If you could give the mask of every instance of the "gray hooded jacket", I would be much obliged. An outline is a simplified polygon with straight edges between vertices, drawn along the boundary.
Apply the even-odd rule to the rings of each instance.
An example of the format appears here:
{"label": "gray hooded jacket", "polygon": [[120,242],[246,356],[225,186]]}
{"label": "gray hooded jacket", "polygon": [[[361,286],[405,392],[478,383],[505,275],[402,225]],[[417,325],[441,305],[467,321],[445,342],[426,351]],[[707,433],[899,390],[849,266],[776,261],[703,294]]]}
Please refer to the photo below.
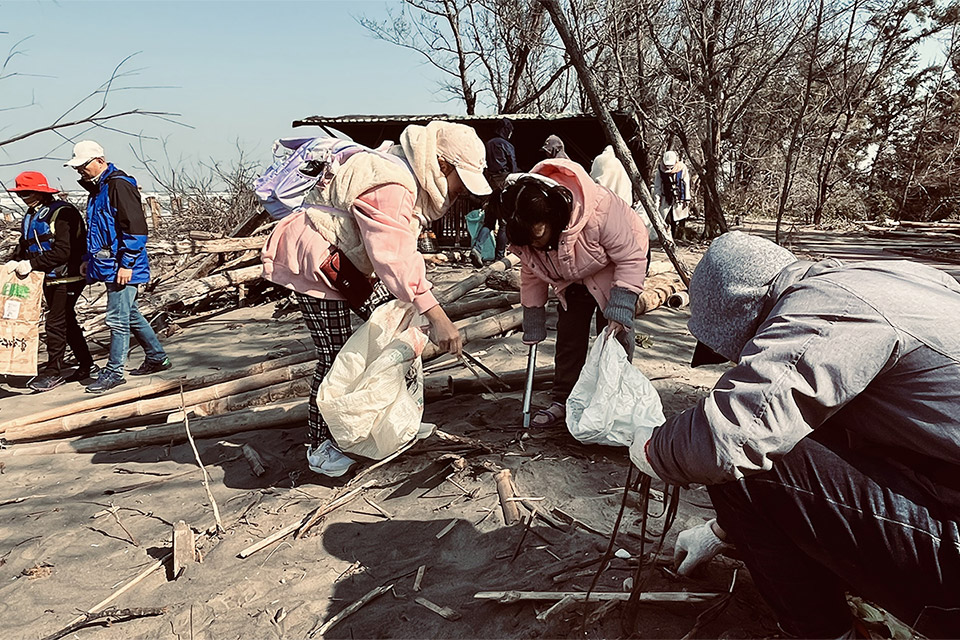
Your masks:
{"label": "gray hooded jacket", "polygon": [[[755,314],[691,318],[690,328],[696,337],[715,350],[730,351],[730,345],[718,343],[749,326],[753,333],[736,356],[737,365],[723,375],[707,398],[655,430],[647,449],[654,471],[667,482],[717,484],[766,470],[814,429],[844,429],[851,446],[891,458],[908,474],[922,475],[937,487],[945,486],[953,502],[960,494],[960,301],[960,284],[942,271],[907,261],[864,262],[845,266],[835,259],[816,263],[795,261],[782,268],[768,285],[754,288]],[[735,300],[727,310],[745,307],[740,282],[729,287]],[[734,327],[730,333],[703,331],[705,325]],[[728,293],[722,284],[716,293],[722,298]]]}

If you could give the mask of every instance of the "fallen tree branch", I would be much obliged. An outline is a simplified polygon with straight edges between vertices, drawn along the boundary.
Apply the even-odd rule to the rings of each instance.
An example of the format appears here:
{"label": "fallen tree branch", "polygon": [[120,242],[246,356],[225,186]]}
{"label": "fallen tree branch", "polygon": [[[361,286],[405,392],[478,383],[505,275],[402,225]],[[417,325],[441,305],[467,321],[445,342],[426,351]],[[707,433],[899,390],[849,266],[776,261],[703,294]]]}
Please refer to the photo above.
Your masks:
{"label": "fallen tree branch", "polygon": [[87,613],[82,620],[77,621],[50,635],[46,636],[41,640],[58,640],[80,629],[98,624],[112,625],[117,622],[123,622],[140,618],[158,616],[166,613],[167,608],[136,608],[120,609],[112,608],[96,613]]}

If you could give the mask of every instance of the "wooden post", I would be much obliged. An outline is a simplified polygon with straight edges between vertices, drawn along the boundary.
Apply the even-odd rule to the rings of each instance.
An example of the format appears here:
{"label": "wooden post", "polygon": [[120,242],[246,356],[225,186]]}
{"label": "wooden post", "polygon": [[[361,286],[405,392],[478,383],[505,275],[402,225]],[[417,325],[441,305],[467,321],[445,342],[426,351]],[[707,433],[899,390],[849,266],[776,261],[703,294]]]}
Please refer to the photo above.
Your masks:
{"label": "wooden post", "polygon": [[520,521],[520,516],[518,507],[516,501],[512,500],[515,496],[511,473],[509,469],[504,469],[495,474],[496,485],[505,524],[509,526],[515,524]]}
{"label": "wooden post", "polygon": [[193,564],[196,560],[196,545],[194,533],[190,527],[181,519],[173,526],[173,580],[178,579],[188,565]]}
{"label": "wooden post", "polygon": [[630,175],[635,191],[640,194],[640,201],[660,237],[663,249],[683,281],[688,286],[690,277],[688,269],[676,254],[675,245],[669,236],[656,211],[652,197],[605,103],[601,100],[592,71],[588,66],[579,45],[576,41],[561,7],[557,0],[539,0],[540,4],[547,10],[581,81],[582,86],[601,125],[618,158]]}

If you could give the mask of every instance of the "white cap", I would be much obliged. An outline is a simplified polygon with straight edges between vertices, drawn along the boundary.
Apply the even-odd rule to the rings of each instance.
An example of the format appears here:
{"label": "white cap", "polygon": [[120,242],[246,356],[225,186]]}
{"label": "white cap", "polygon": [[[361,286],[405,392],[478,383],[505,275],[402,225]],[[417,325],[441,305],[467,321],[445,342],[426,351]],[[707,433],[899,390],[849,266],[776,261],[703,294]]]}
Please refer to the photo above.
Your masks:
{"label": "white cap", "polygon": [[486,163],[486,153],[485,146],[478,136],[473,128],[457,123],[446,123],[437,132],[437,154],[456,168],[458,174],[465,187],[473,194],[477,196],[488,195],[493,191],[483,174]]}
{"label": "white cap", "polygon": [[73,152],[73,157],[63,165],[75,168],[85,164],[91,160],[97,158],[104,158],[105,154],[103,148],[96,141],[79,141],[74,147]]}
{"label": "white cap", "polygon": [[677,163],[678,159],[676,152],[672,151],[667,151],[663,154],[662,161],[663,165],[667,168],[671,168]]}

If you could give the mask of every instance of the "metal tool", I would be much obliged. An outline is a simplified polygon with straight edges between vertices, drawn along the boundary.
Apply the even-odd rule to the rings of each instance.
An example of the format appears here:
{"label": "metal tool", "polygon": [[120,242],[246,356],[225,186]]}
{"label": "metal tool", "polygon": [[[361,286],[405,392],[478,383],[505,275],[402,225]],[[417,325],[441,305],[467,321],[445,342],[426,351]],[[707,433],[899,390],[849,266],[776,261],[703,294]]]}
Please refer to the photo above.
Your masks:
{"label": "metal tool", "polygon": [[498,402],[500,398],[496,392],[486,382],[475,368],[461,354],[460,361],[477,379],[486,390],[493,395]]}
{"label": "metal tool", "polygon": [[503,390],[508,390],[511,388],[502,377],[484,364],[479,358],[465,351],[462,351],[462,355],[468,360],[497,381],[502,386]]}
{"label": "metal tool", "polygon": [[535,371],[536,367],[537,343],[529,345],[527,368],[526,378],[523,401],[523,428],[529,428],[531,421],[531,406]]}

